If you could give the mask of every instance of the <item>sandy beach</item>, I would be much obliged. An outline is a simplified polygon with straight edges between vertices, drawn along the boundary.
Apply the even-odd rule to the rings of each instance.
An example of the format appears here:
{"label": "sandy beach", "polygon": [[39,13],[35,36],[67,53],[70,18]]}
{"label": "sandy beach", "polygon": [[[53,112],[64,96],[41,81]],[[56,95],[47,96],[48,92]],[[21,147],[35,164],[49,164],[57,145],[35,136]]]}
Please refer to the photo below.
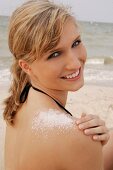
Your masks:
{"label": "sandy beach", "polygon": [[[79,117],[83,111],[84,112],[90,114],[95,114],[99,115],[102,119],[104,119],[108,127],[111,128],[113,127],[113,88],[111,87],[107,87],[88,85],[86,85],[78,91],[76,92],[69,93],[68,100],[66,107],[67,108],[69,109],[74,116]],[[5,123],[2,117],[2,112],[3,108],[2,103],[3,99],[7,96],[8,92],[7,91],[8,87],[1,84],[0,85],[0,170],[4,170],[3,167],[3,160],[4,146],[5,128]]]}

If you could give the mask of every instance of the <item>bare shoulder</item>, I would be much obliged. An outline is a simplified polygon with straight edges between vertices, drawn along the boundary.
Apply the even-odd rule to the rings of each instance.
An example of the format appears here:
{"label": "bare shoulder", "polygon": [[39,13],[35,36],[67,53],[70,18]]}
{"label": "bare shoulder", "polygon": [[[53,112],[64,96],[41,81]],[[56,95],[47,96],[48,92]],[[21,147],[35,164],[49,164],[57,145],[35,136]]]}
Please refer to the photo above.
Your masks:
{"label": "bare shoulder", "polygon": [[34,115],[32,122],[30,138],[32,139],[32,141],[27,143],[30,143],[28,148],[30,148],[25,151],[25,157],[27,158],[27,162],[30,162],[29,169],[32,167],[32,170],[38,169],[36,168],[43,169],[48,169],[53,170],[58,168],[59,169],[65,169],[69,170],[73,169],[82,170],[91,170],[89,169],[96,170],[102,170],[102,149],[100,144],[96,142],[94,142],[88,137],[78,130],[75,124],[74,118],[67,114],[59,111],[57,110],[50,109],[50,110],[42,112],[39,113]]}
{"label": "bare shoulder", "polygon": [[63,157],[62,155],[63,161],[63,166],[64,164],[66,169],[67,168],[69,170],[77,169],[78,170],[103,170],[103,162],[102,147],[100,143],[99,142],[95,142],[90,138],[92,137],[85,136],[80,130],[76,129],[76,131],[74,127],[70,130],[72,130],[69,135],[69,141],[68,139],[63,141],[65,143],[61,145],[64,145],[64,147],[66,142],[66,146],[64,150],[63,148]]}
{"label": "bare shoulder", "polygon": [[47,133],[52,134],[52,132],[56,130],[57,131],[61,134],[61,133],[65,132],[64,133],[68,131],[73,127],[75,127],[75,119],[74,117],[59,110],[55,109],[49,109],[45,111],[42,111],[34,115],[32,122],[32,131],[38,134],[41,132],[43,132],[43,134]]}

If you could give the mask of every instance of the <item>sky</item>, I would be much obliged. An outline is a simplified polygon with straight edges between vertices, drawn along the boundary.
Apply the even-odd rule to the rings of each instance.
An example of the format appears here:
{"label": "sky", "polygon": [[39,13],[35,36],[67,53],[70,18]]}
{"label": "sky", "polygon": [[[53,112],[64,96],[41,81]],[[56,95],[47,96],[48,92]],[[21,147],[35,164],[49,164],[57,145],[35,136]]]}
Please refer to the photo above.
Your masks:
{"label": "sky", "polygon": [[[109,22],[113,23],[113,0],[54,0],[54,2],[58,3],[62,3],[66,5],[68,5],[72,7],[72,11],[75,15],[78,20],[92,21],[101,22]],[[24,2],[26,1],[24,0],[0,0],[0,15],[11,15],[12,11],[14,11],[17,6],[18,6]]]}

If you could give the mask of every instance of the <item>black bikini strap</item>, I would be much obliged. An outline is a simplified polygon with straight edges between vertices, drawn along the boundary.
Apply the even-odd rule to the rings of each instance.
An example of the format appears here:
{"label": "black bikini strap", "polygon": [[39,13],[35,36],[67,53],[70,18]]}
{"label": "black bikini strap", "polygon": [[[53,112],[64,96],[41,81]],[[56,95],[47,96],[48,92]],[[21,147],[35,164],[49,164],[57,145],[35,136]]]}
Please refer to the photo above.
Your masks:
{"label": "black bikini strap", "polygon": [[64,108],[66,107],[64,107],[57,101],[52,97],[43,91],[33,86],[29,83],[27,83],[22,92],[20,96],[20,103],[24,103],[26,101],[29,91],[30,87],[31,87],[35,90],[49,96],[51,98],[57,103],[59,107],[60,107],[64,110],[69,114],[72,116],[72,114],[66,109]]}
{"label": "black bikini strap", "polygon": [[24,103],[26,101],[29,91],[29,90],[31,86],[31,84],[29,83],[27,83],[22,92],[20,96],[20,103]]}
{"label": "black bikini strap", "polygon": [[47,95],[51,98],[63,109],[69,114],[72,116],[72,114],[66,109],[64,108],[66,107],[64,107],[57,101],[52,97],[43,91],[31,85],[32,88],[37,91]]}

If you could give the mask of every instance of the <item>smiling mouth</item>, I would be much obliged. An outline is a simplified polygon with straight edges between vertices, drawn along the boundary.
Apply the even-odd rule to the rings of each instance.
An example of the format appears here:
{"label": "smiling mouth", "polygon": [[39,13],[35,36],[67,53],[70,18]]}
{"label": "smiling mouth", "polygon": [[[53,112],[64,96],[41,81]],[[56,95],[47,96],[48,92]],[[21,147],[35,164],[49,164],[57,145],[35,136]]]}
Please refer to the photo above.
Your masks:
{"label": "smiling mouth", "polygon": [[75,72],[74,72],[71,74],[66,75],[66,76],[60,78],[71,80],[76,79],[80,77],[81,68],[80,68]]}

